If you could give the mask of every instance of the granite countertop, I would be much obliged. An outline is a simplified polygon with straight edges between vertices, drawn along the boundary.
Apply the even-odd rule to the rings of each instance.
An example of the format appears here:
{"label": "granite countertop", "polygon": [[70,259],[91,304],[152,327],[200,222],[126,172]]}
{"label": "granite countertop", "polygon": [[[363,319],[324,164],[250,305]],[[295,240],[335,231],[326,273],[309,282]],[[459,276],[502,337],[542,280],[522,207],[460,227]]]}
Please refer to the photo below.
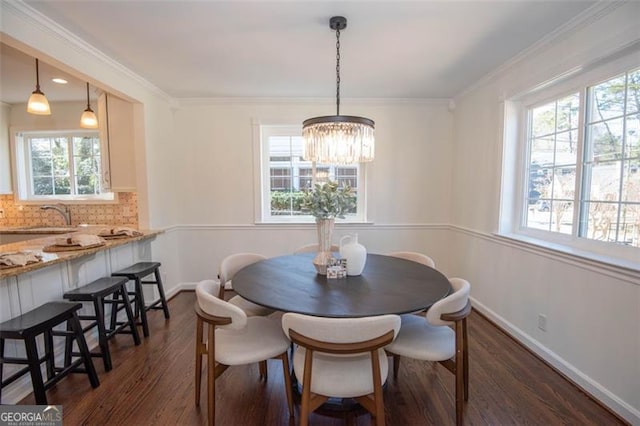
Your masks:
{"label": "granite countertop", "polygon": [[0,234],[62,234],[76,231],[82,229],[74,226],[67,227],[65,226],[54,227],[40,226],[42,227],[33,226],[35,227],[0,227]]}
{"label": "granite countertop", "polygon": [[[22,266],[0,269],[0,279],[14,276],[29,272],[73,259],[89,255],[133,242],[144,240],[156,236],[164,231],[152,230],[138,230],[144,234],[140,236],[106,240],[104,245],[80,250],[50,253],[42,251],[44,247],[55,244],[56,239],[65,235],[64,233],[51,237],[40,238],[24,241],[0,245],[0,253],[14,252],[19,251],[32,251],[42,255],[42,261]],[[96,227],[84,227],[80,229],[74,229],[69,235],[75,232],[79,232],[91,234],[97,234],[104,226]],[[44,232],[48,235],[52,232]]]}
{"label": "granite countertop", "polygon": [[81,225],[74,225],[66,226],[62,225],[58,226],[38,225],[33,226],[11,227],[0,227],[0,234],[62,234],[80,231],[88,233],[96,233],[101,229],[115,227],[115,226],[122,227],[130,227],[135,229],[137,227],[130,225],[87,225],[83,224]]}

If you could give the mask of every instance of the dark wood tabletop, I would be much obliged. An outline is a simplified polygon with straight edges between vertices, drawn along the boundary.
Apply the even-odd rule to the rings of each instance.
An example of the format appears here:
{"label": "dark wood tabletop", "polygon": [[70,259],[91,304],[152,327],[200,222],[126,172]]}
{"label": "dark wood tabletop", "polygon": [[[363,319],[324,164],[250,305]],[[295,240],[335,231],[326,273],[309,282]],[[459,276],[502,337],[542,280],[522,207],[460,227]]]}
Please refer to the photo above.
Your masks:
{"label": "dark wood tabletop", "polygon": [[343,318],[408,313],[428,308],[434,303],[449,294],[451,287],[449,281],[443,274],[432,268],[412,261],[383,255],[368,254],[365,268],[362,275],[338,279],[329,279],[325,276],[317,274],[312,261],[314,254],[307,253],[272,258],[249,265],[236,273],[232,281],[234,290],[245,299],[263,306],[286,312],[293,312],[316,316]]}

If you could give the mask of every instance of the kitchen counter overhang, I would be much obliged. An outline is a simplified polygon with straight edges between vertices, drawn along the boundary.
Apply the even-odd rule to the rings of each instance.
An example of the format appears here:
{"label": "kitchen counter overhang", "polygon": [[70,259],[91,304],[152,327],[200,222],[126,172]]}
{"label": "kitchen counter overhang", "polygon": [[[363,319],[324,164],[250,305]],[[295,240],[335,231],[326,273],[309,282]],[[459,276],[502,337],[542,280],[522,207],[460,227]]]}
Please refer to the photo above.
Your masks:
{"label": "kitchen counter overhang", "polygon": [[[62,234],[51,237],[32,239],[24,241],[0,245],[0,253],[23,251],[31,251],[42,255],[42,261],[26,265],[4,269],[0,269],[0,279],[14,276],[33,271],[53,265],[89,255],[116,247],[143,240],[150,239],[163,232],[156,230],[139,230],[144,234],[139,236],[117,239],[106,240],[104,245],[97,247],[81,250],[51,253],[41,251],[44,247],[54,244],[56,239],[66,234]],[[92,233],[88,229],[74,232],[79,232]]]}

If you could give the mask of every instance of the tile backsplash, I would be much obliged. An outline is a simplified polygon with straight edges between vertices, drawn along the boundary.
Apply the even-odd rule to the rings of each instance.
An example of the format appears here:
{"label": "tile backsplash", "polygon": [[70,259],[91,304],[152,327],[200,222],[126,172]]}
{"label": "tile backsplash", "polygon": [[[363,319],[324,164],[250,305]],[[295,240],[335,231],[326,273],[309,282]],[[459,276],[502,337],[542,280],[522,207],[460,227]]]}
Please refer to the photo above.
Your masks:
{"label": "tile backsplash", "polygon": [[[137,194],[133,192],[120,192],[118,196],[118,202],[113,204],[67,204],[71,213],[72,226],[84,223],[92,224],[125,225],[138,226],[137,201]],[[4,210],[4,218],[0,218],[0,227],[47,226],[63,226],[65,222],[61,215],[53,210],[40,210],[41,205],[16,205],[12,194],[0,195],[0,209]],[[44,205],[53,203],[41,203]]]}

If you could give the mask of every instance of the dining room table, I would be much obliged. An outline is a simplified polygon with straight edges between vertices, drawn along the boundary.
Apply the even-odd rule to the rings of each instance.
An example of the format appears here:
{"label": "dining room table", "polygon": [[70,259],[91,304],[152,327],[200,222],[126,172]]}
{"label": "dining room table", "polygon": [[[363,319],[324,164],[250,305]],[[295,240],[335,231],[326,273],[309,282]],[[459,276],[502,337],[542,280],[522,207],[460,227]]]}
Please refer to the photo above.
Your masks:
{"label": "dining room table", "polygon": [[304,253],[303,254],[279,256],[260,261],[247,266],[236,273],[232,281],[233,290],[242,297],[254,303],[282,312],[292,312],[315,316],[338,318],[349,318],[393,314],[403,314],[425,310],[452,291],[449,281],[443,274],[435,269],[419,263],[396,257],[377,254],[367,254],[365,267],[361,275],[341,278],[329,278],[325,275],[318,274],[312,262],[314,253]]}

